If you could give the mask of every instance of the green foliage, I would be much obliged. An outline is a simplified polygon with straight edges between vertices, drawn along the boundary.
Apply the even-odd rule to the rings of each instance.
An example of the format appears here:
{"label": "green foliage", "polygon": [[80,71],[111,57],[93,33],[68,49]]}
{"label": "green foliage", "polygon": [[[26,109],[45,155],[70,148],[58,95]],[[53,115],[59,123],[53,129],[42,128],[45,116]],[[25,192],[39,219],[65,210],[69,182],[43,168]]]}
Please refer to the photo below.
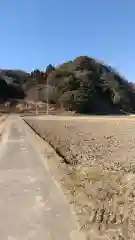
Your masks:
{"label": "green foliage", "polygon": [[[80,56],[72,61],[65,62],[56,68],[50,64],[47,67],[45,72],[43,72],[38,69],[36,69],[29,74],[19,70],[14,71],[10,70],[5,70],[4,73],[8,76],[13,78],[12,85],[9,89],[5,82],[1,82],[1,91],[0,95],[5,99],[9,96],[21,96],[21,97],[25,95],[23,91],[21,93],[21,87],[27,93],[29,94],[31,88],[41,86],[41,99],[45,102],[47,97],[50,102],[62,105],[65,109],[75,110],[73,111],[84,113],[111,113],[115,114],[116,112],[119,113],[122,111],[135,113],[135,86],[129,82],[114,69],[110,66],[105,65],[104,63],[96,60],[92,58],[85,56]],[[50,87],[46,89],[46,85]]]}
{"label": "green foliage", "polygon": [[61,64],[59,68],[61,69],[65,69],[69,71],[70,71],[74,70],[73,66],[73,62],[71,61],[67,61],[69,62],[66,62],[62,64]]}
{"label": "green foliage", "polygon": [[64,69],[58,68],[60,69],[56,69],[56,77],[58,78],[71,76],[70,75],[73,73],[69,71],[70,70]]}
{"label": "green foliage", "polygon": [[[104,105],[106,105],[106,109],[112,109],[113,112],[120,110],[128,112],[135,112],[135,88],[133,91],[133,87],[112,68],[103,64],[103,63],[98,62],[94,59],[90,58],[86,56],[78,57],[73,61],[70,61],[61,65],[58,69],[57,67],[54,72],[50,75],[48,80],[50,84],[52,84],[56,88],[58,95],[58,100],[65,108],[69,109],[69,107],[76,111],[81,112],[94,112],[98,111],[100,112],[104,111]],[[105,104],[99,104],[103,102]],[[97,109],[101,107],[103,109]]]}

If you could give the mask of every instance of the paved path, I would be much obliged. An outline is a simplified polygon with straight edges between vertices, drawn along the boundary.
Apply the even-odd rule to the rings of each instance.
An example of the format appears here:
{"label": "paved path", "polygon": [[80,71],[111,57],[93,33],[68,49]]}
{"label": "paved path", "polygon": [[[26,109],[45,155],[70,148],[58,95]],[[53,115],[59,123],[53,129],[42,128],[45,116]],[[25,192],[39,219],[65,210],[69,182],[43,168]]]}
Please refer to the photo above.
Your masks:
{"label": "paved path", "polygon": [[10,116],[5,124],[5,131],[2,142],[0,144],[0,240],[64,240],[75,239],[80,240],[77,236],[73,239],[75,226],[70,209],[64,198],[62,193],[42,164],[39,156],[28,136],[26,124],[18,117],[14,116]]}

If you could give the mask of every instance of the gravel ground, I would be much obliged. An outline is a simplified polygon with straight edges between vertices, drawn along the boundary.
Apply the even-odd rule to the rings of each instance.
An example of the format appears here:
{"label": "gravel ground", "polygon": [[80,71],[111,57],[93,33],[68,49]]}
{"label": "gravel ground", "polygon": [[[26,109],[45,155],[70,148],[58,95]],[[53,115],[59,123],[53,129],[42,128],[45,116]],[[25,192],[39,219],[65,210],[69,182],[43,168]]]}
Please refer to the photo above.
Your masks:
{"label": "gravel ground", "polygon": [[74,121],[70,120],[57,120],[53,121],[49,120],[41,120],[27,119],[28,124],[40,135],[53,146],[58,153],[63,157],[64,161],[67,165],[68,170],[68,174],[61,178],[62,184],[68,196],[70,201],[73,205],[82,230],[85,231],[89,239],[95,240],[102,239],[120,240],[135,239],[135,121],[126,119],[112,121],[111,119],[107,120],[103,119]]}

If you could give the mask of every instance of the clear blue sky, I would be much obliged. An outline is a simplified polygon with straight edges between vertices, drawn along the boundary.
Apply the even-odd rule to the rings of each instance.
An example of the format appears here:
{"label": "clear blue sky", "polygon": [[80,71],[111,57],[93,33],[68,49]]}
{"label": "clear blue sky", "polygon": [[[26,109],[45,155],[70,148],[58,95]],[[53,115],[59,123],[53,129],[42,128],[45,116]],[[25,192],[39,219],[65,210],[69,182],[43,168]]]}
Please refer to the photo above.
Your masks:
{"label": "clear blue sky", "polygon": [[127,78],[131,81],[135,79],[135,0],[84,0],[79,2],[78,0],[1,0],[0,9],[0,68],[12,68],[30,71],[36,68],[44,69],[48,63],[57,64],[65,61],[70,60],[79,55],[88,55],[100,59],[116,68]]}

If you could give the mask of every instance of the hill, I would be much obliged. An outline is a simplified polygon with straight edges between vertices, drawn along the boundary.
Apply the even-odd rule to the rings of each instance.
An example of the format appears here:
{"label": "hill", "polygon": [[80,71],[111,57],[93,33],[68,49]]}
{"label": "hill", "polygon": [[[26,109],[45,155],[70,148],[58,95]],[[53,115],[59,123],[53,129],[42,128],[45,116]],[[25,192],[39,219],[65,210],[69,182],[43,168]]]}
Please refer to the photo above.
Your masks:
{"label": "hill", "polygon": [[37,100],[46,102],[48,99],[50,104],[51,103],[55,104],[61,108],[68,110],[72,110],[79,113],[84,113],[115,114],[123,112],[128,112],[135,113],[135,89],[134,84],[130,83],[113,68],[93,58],[85,56],[80,56],[71,61],[66,62],[56,67],[56,68],[50,64],[47,67],[45,72],[42,72],[37,69],[30,74],[20,70],[0,70],[0,99],[6,100],[12,98],[16,98],[18,99],[23,98],[30,100],[38,101]]}
{"label": "hill", "polygon": [[25,83],[28,79],[29,78],[29,74],[21,70],[4,69],[0,69],[0,100],[1,102],[6,101],[10,99],[23,99],[25,96],[25,92],[23,88],[23,87]]}
{"label": "hill", "polygon": [[[135,90],[132,84],[130,83],[115,70],[109,66],[106,65],[92,58],[86,56],[78,57],[72,61],[67,62],[61,65],[54,70],[48,75],[47,79],[47,83],[51,85],[55,90],[55,101],[65,108],[68,109],[83,113],[117,113],[121,111],[130,112],[135,112]],[[53,98],[54,100],[54,95],[51,94],[50,99]]]}

